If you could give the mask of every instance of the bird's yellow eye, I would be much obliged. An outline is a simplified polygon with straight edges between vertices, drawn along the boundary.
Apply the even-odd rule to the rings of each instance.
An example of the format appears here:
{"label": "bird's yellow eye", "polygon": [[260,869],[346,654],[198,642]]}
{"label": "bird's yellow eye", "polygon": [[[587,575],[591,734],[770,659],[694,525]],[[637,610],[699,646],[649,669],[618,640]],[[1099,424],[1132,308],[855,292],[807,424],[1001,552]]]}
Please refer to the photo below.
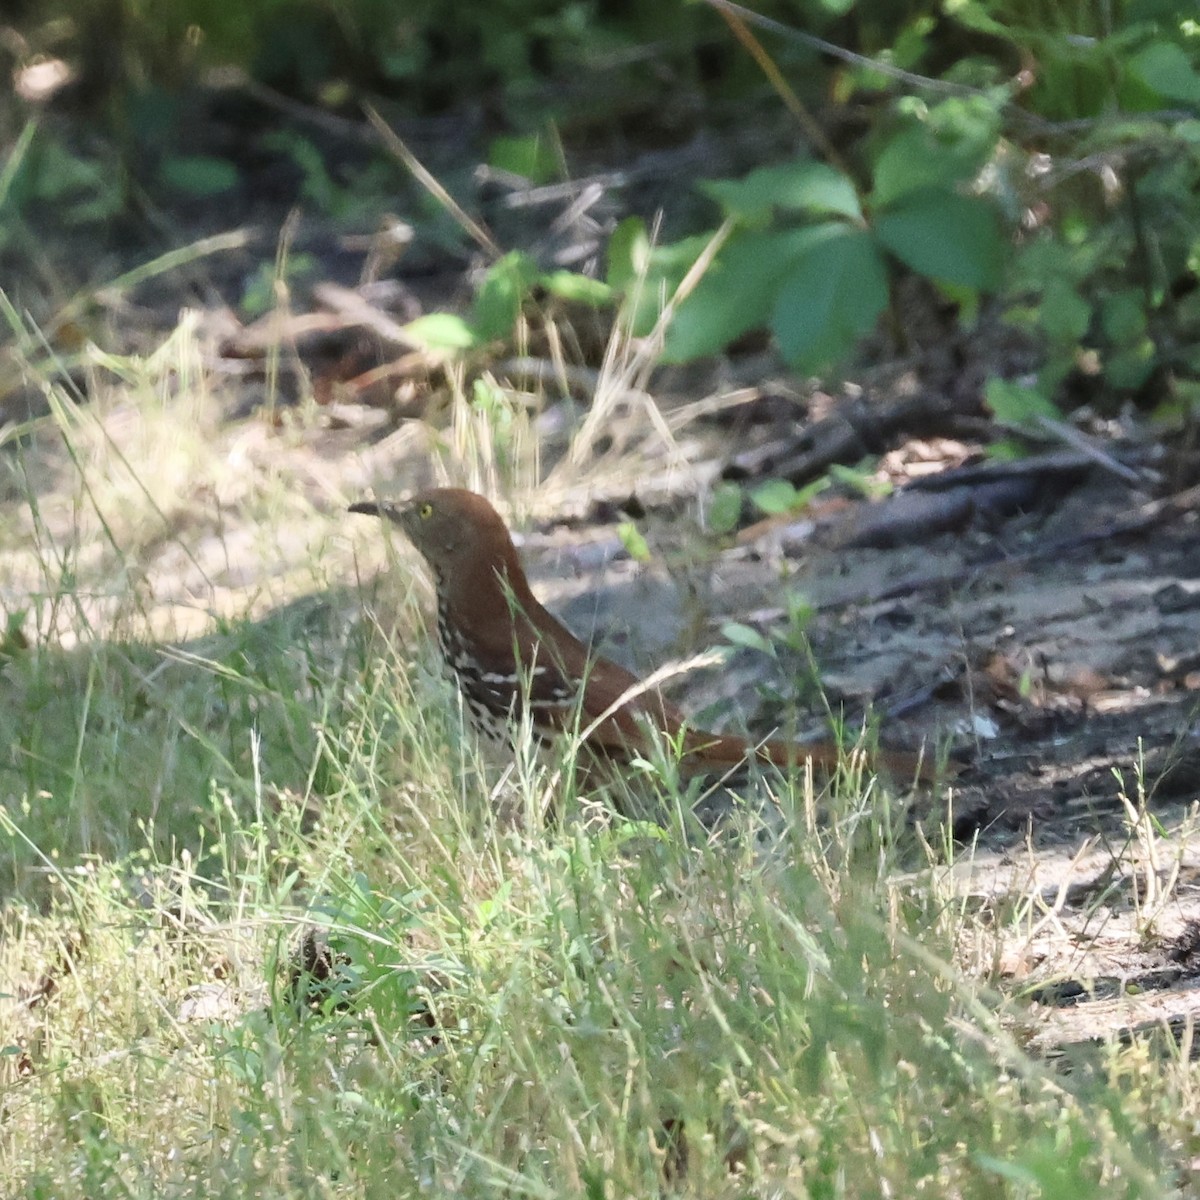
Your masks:
{"label": "bird's yellow eye", "polygon": [[422,519],[426,519],[432,516],[433,512],[433,504],[426,502],[421,505],[418,511],[419,515]]}

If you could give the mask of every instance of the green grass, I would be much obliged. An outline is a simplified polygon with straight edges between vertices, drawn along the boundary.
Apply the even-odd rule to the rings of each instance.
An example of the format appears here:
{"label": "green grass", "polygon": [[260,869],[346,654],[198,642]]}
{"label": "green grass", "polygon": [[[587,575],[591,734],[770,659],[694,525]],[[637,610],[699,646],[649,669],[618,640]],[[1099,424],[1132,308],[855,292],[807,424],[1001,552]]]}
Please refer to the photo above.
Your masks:
{"label": "green grass", "polygon": [[[850,772],[820,793],[802,779],[772,782],[772,802],[706,837],[659,778],[661,826],[619,819],[588,797],[566,795],[561,823],[538,819],[552,776],[530,755],[505,779],[460,741],[454,704],[418,628],[407,566],[376,597],[334,587],[372,576],[386,561],[376,525],[346,530],[334,502],[317,505],[282,455],[230,470],[231,434],[207,433],[184,401],[156,394],[136,405],[137,434],[113,439],[126,391],[86,413],[66,410],[10,458],[12,477],[38,503],[36,520],[9,503],[2,586],[27,635],[5,639],[0,712],[0,1030],[0,1195],[38,1197],[699,1196],[1161,1197],[1182,1183],[1197,1141],[1194,1068],[1143,1043],[1105,1048],[1090,1069],[1064,1073],[1021,1050],[1018,1013],[968,970],[964,948],[998,932],[942,888],[894,798]],[[337,957],[324,986],[293,980],[297,941],[316,927]],[[212,587],[182,625],[173,566]],[[237,493],[239,518],[213,523],[212,492]],[[220,546],[243,546],[244,561],[215,570]],[[153,469],[179,462],[173,485]]]}

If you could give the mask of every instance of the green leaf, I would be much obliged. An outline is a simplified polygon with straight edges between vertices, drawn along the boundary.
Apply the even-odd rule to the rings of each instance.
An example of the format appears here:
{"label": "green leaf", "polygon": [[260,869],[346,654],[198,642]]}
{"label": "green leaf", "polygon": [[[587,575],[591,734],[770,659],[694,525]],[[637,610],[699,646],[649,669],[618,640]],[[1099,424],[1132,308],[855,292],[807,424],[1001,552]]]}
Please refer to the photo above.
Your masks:
{"label": "green leaf", "polygon": [[811,245],[801,259],[792,261],[789,273],[778,293],[770,324],[786,361],[803,369],[813,369],[845,356],[857,338],[871,329],[886,306],[888,293],[884,266],[872,237],[864,231],[836,225],[836,234]]}
{"label": "green leaf", "polygon": [[995,19],[990,12],[991,4],[978,0],[957,0],[953,7],[955,22],[965,28],[990,34],[1007,42],[1012,38],[1012,31],[1007,24]]}
{"label": "green leaf", "polygon": [[560,270],[543,275],[540,281],[548,292],[563,299],[582,304],[598,307],[611,303],[614,297],[613,289],[607,284],[580,274],[564,270]]}
{"label": "green leaf", "polygon": [[672,296],[682,280],[709,243],[711,235],[698,235],[665,245],[640,247],[635,233],[631,240],[631,271],[622,287],[626,293],[627,310],[623,315],[634,335],[638,337],[649,332],[662,312],[663,304]]}
{"label": "green leaf", "polygon": [[[280,281],[278,269],[274,263],[267,261],[261,263],[246,279],[240,305],[246,316],[259,316],[268,311],[277,303],[277,286]],[[313,255],[303,251],[293,253],[286,259],[284,277],[291,284],[311,276],[319,269],[317,259]]]}
{"label": "green leaf", "polygon": [[776,210],[805,212],[823,215],[840,215],[855,220],[862,220],[862,211],[853,181],[843,173],[821,162],[800,161],[759,168],[740,180],[707,181],[699,185],[699,189],[717,200],[728,213],[752,225],[764,225]]}
{"label": "green leaf", "polygon": [[491,436],[494,446],[506,440],[512,425],[513,408],[509,394],[493,380],[487,377],[480,377],[473,380],[470,401],[472,409],[487,416]]}
{"label": "green leaf", "polygon": [[1127,69],[1131,76],[1138,80],[1152,92],[1165,100],[1189,103],[1200,103],[1200,77],[1185,51],[1173,42],[1157,41],[1149,44],[1128,61]]}
{"label": "green leaf", "polygon": [[829,474],[831,478],[857,491],[863,496],[873,499],[881,499],[890,495],[894,489],[893,485],[889,480],[881,478],[872,473],[872,469],[861,465],[852,467],[845,464],[832,463],[829,468]]}
{"label": "green leaf", "polygon": [[10,194],[17,195],[21,191],[19,187],[14,188],[14,183],[25,174],[22,169],[27,160],[38,127],[36,120],[30,119],[25,122],[19,136],[8,152],[6,160],[0,168],[0,212],[8,202]]}
{"label": "green leaf", "polygon": [[1119,389],[1138,389],[1146,383],[1158,362],[1153,342],[1147,336],[1138,343],[1123,349],[1104,360],[1104,378],[1113,387]]}
{"label": "green leaf", "polygon": [[1026,443],[1011,437],[988,444],[983,451],[989,459],[1002,462],[1019,461],[1028,456]]}
{"label": "green leaf", "polygon": [[978,1151],[973,1157],[977,1164],[984,1169],[1012,1182],[1037,1189],[1041,1181],[1036,1173],[1029,1167],[1017,1162],[1011,1162]]}
{"label": "green leaf", "polygon": [[751,649],[774,657],[775,649],[769,638],[751,627],[741,623],[729,622],[722,626],[721,631],[722,636],[735,647]]}
{"label": "green leaf", "polygon": [[1172,393],[1155,407],[1150,415],[1153,422],[1157,425],[1176,429],[1181,423],[1190,421],[1200,415],[1200,382],[1196,382],[1176,379]]}
{"label": "green leaf", "polygon": [[713,492],[708,509],[708,526],[714,533],[727,534],[737,528],[741,518],[743,503],[743,493],[741,487],[734,483],[721,483]]}
{"label": "green leaf", "polygon": [[617,533],[625,549],[633,560],[644,563],[650,561],[652,556],[646,539],[632,522],[623,522],[618,526]]}
{"label": "green leaf", "polygon": [[975,137],[942,142],[926,125],[914,123],[903,127],[886,145],[875,162],[871,203],[877,208],[887,207],[909,193],[930,189],[945,191],[975,175],[986,160],[992,144],[980,145]]}
{"label": "green leaf", "polygon": [[1079,342],[1087,331],[1091,320],[1091,306],[1070,283],[1063,279],[1049,279],[1045,285],[1039,308],[1039,324],[1047,336],[1054,342],[1072,346]]}
{"label": "green leaf", "polygon": [[537,265],[529,255],[515,251],[503,257],[489,268],[477,293],[470,322],[479,340],[484,342],[504,338],[511,334],[524,300],[539,275]]}
{"label": "green leaf", "polygon": [[17,608],[9,612],[4,623],[4,630],[0,637],[0,666],[29,649],[29,641],[24,631],[24,626],[29,610],[25,608]]}
{"label": "green leaf", "polygon": [[476,334],[470,325],[458,315],[449,313],[431,313],[417,318],[403,327],[405,333],[422,345],[432,350],[454,352],[471,348],[477,341]]}
{"label": "green leaf", "polygon": [[930,106],[922,122],[933,141],[929,149],[952,162],[961,173],[960,179],[969,179],[992,159],[1002,128],[1001,108],[1008,98],[998,93],[993,95],[975,95],[947,98]]}
{"label": "green leaf", "polygon": [[750,494],[751,501],[762,511],[769,515],[777,515],[792,511],[798,505],[799,493],[793,484],[784,479],[771,479],[758,486]]}
{"label": "green leaf", "polygon": [[766,324],[782,279],[812,245],[848,228],[840,222],[777,232],[745,232],[732,235],[693,293],[682,303],[668,331],[662,356],[664,362],[683,362],[716,352],[743,334]]}
{"label": "green leaf", "polygon": [[1053,403],[1034,388],[997,377],[990,377],[985,384],[985,403],[997,419],[1011,425],[1020,425],[1028,423],[1038,416],[1056,418],[1060,415]]}
{"label": "green leaf", "polygon": [[1059,277],[1078,282],[1085,278],[1090,266],[1060,240],[1044,233],[1021,247],[1014,255],[1008,269],[1009,277],[1008,281],[1014,292],[1030,292],[1040,296],[1047,280]]}
{"label": "green leaf", "polygon": [[1128,344],[1139,340],[1146,331],[1146,316],[1142,291],[1135,288],[1126,288],[1105,298],[1101,307],[1101,323],[1106,337],[1113,343]]}
{"label": "green leaf", "polygon": [[644,275],[649,265],[650,241],[645,223],[640,217],[632,216],[621,221],[611,235],[606,252],[607,269],[606,280],[610,287],[623,291],[630,290],[637,278]]}
{"label": "green leaf", "polygon": [[160,170],[161,179],[171,187],[193,196],[206,197],[218,195],[236,188],[238,181],[237,169],[227,160],[210,156],[197,155],[193,156],[170,156],[163,161]]}
{"label": "green leaf", "polygon": [[823,476],[810,482],[801,488],[797,488],[788,481],[776,479],[766,481],[750,493],[750,499],[760,511],[772,516],[801,511],[830,486],[830,478]]}
{"label": "green leaf", "polygon": [[334,213],[345,206],[347,199],[347,192],[330,173],[327,160],[322,150],[308,137],[294,130],[280,129],[264,136],[263,145],[286,156],[301,170],[301,193],[327,213]]}
{"label": "green leaf", "polygon": [[493,139],[488,148],[488,162],[493,168],[511,173],[527,179],[536,184],[546,183],[557,176],[560,164],[558,155],[550,139],[540,133],[523,136],[500,136]]}
{"label": "green leaf", "polygon": [[933,15],[926,15],[914,19],[898,33],[889,54],[891,64],[906,70],[915,70],[920,67],[921,61],[927,52],[930,38],[938,27]]}
{"label": "green leaf", "polygon": [[933,279],[982,290],[992,289],[999,283],[1004,260],[1004,245],[995,215],[986,202],[941,189],[928,188],[905,195],[895,206],[880,214],[873,224],[880,242],[910,268]]}

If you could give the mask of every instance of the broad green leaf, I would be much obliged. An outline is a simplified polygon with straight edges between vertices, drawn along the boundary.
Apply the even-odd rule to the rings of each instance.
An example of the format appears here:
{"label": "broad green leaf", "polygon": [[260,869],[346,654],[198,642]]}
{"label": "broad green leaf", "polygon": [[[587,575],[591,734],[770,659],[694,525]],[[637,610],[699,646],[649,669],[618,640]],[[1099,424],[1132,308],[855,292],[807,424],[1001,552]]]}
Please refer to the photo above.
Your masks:
{"label": "broad green leaf", "polygon": [[629,290],[640,275],[644,275],[649,265],[650,239],[644,222],[640,217],[632,216],[621,221],[611,235],[606,252],[606,281],[612,288],[624,291]]}
{"label": "broad green leaf", "polygon": [[909,70],[918,69],[922,59],[927,52],[930,36],[935,32],[937,24],[932,14],[912,19],[899,33],[890,50],[890,61],[894,66]]}
{"label": "broad green leaf", "polygon": [[1126,69],[1152,92],[1165,100],[1192,103],[1200,103],[1200,75],[1183,49],[1174,43],[1166,41],[1157,41],[1149,44],[1128,61]]}
{"label": "broad green leaf", "polygon": [[1066,279],[1052,278],[1045,285],[1039,308],[1039,324],[1047,336],[1056,343],[1071,345],[1077,344],[1087,331],[1091,320],[1092,307]]}
{"label": "broad green leaf", "polygon": [[994,18],[990,13],[994,5],[977,0],[954,0],[954,3],[945,6],[947,12],[953,14],[954,21],[966,28],[990,34],[1005,41],[1012,39],[1012,31],[1005,23]]}
{"label": "broad green leaf", "polygon": [[539,133],[525,136],[500,136],[493,139],[488,148],[488,161],[490,166],[525,178],[536,184],[545,183],[555,178],[559,170],[559,157],[549,138]]}
{"label": "broad green leaf", "polygon": [[1004,258],[1004,246],[995,215],[986,202],[939,188],[927,188],[906,195],[894,206],[877,216],[874,225],[879,241],[899,259],[918,273],[937,280],[983,290],[995,288],[1000,280]]}
{"label": "broad green leaf", "polygon": [[1131,343],[1142,337],[1146,328],[1146,317],[1143,292],[1135,288],[1126,288],[1105,298],[1101,307],[1101,324],[1106,337],[1112,342],[1120,344]]}
{"label": "broad green leaf", "polygon": [[1038,416],[1056,418],[1060,415],[1054,404],[1035,388],[997,377],[991,377],[986,382],[984,391],[986,405],[997,419],[1011,425],[1025,424]]}
{"label": "broad green leaf", "polygon": [[1200,415],[1200,384],[1177,379],[1171,394],[1154,408],[1150,415],[1153,422],[1158,425],[1164,425],[1171,429],[1178,429],[1179,425],[1193,420]]}
{"label": "broad green leaf", "polygon": [[767,480],[750,493],[751,502],[763,512],[771,516],[801,511],[830,486],[830,479],[823,475],[798,489],[788,481],[779,479]]}
{"label": "broad green leaf", "polygon": [[683,362],[716,352],[741,335],[767,323],[782,279],[809,248],[849,228],[839,222],[777,232],[747,232],[731,236],[694,292],[682,303],[667,333],[662,357],[665,362]]}
{"label": "broad green leaf", "polygon": [[760,510],[769,515],[777,515],[788,512],[797,507],[799,493],[793,484],[784,479],[771,479],[756,487],[750,494],[751,500]]}
{"label": "broad green leaf", "polygon": [[1085,277],[1087,265],[1079,262],[1072,249],[1056,238],[1043,233],[1027,243],[1015,252],[1008,269],[1008,283],[1015,292],[1029,292],[1040,294],[1044,287],[1046,280],[1059,277],[1077,281]]}
{"label": "broad green leaf", "polygon": [[771,326],[786,361],[805,369],[814,369],[845,356],[859,336],[871,329],[886,306],[888,293],[884,265],[872,237],[865,231],[839,226],[836,235],[811,246],[801,258],[794,259],[774,305]]}
{"label": "broad green leaf", "polygon": [[1107,55],[1085,39],[1072,41],[1062,38],[1049,38],[1042,41],[1035,84],[1025,95],[1024,101],[1044,119],[1063,120],[1099,116],[1110,109],[1113,89],[1112,70]]}
{"label": "broad green leaf", "polygon": [[503,257],[489,268],[479,289],[472,310],[471,325],[480,341],[489,341],[506,337],[511,333],[520,311],[521,305],[539,274],[538,267],[531,257],[521,252],[514,251]]}
{"label": "broad green leaf", "polygon": [[[1118,146],[1140,147],[1149,142],[1158,142],[1163,138],[1163,122],[1151,114],[1143,117],[1130,116],[1110,117],[1099,123],[1087,134],[1081,137],[1076,145],[1078,154],[1113,153]],[[1176,125],[1172,132],[1178,135],[1180,126]],[[1161,104],[1160,98],[1154,97],[1155,102]]]}
{"label": "broad green leaf", "polygon": [[940,138],[928,125],[913,122],[907,125],[891,138],[877,158],[873,173],[872,205],[877,209],[892,205],[906,194],[927,189],[945,191],[973,177],[985,162],[995,138],[981,142],[977,131],[970,136]]}
{"label": "broad green leaf", "polygon": [[[629,273],[621,284],[610,278],[610,283],[625,290],[627,311],[622,313],[634,336],[641,336],[649,332],[661,314],[664,303],[672,296],[682,280],[710,241],[710,235],[698,235],[673,243],[652,247],[639,245],[635,230],[631,228],[630,239],[631,260]],[[618,274],[626,271],[623,264]]]}
{"label": "broad green leaf", "polygon": [[[957,167],[959,181],[968,182],[974,179],[995,157],[1003,126],[1002,109],[1007,100],[1007,94],[950,97],[931,106],[921,124],[932,141],[926,152],[947,159]],[[969,86],[979,86],[978,80],[970,82]],[[971,74],[964,65],[964,73]]]}
{"label": "broad green leaf", "polygon": [[463,318],[455,314],[434,312],[417,318],[403,327],[404,331],[416,341],[430,349],[442,351],[459,351],[471,348],[476,342],[476,334]]}
{"label": "broad green leaf", "polygon": [[597,307],[610,303],[613,298],[613,289],[605,283],[574,272],[559,270],[543,275],[540,281],[548,292],[563,299]]}
{"label": "broad green leaf", "polygon": [[809,161],[797,161],[759,168],[740,180],[707,181],[699,185],[699,189],[717,200],[728,213],[752,225],[766,224],[775,210],[807,212],[824,215],[841,215],[858,221],[863,217],[854,182],[841,172],[824,163]]}
{"label": "broad green leaf", "polygon": [[991,443],[984,448],[985,456],[993,460],[1006,462],[1023,460],[1028,454],[1026,442],[1013,438],[1006,438]]}
{"label": "broad green leaf", "polygon": [[1158,363],[1154,343],[1147,337],[1136,344],[1120,350],[1105,359],[1103,366],[1105,380],[1112,386],[1119,389],[1135,389],[1141,387],[1148,379]]}

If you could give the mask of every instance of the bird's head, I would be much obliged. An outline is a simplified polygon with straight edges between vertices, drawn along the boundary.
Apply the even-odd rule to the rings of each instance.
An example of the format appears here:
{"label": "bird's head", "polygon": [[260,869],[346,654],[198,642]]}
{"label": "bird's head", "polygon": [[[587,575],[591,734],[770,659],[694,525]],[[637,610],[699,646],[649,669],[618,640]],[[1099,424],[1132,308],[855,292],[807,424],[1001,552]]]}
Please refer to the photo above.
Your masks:
{"label": "bird's head", "polygon": [[484,497],[465,489],[437,488],[421,492],[408,502],[400,504],[385,501],[353,503],[348,511],[381,517],[399,526],[430,565],[440,590],[455,587],[466,589],[476,585],[494,586],[497,578],[507,579],[511,586],[524,581],[517,552],[502,518]]}

